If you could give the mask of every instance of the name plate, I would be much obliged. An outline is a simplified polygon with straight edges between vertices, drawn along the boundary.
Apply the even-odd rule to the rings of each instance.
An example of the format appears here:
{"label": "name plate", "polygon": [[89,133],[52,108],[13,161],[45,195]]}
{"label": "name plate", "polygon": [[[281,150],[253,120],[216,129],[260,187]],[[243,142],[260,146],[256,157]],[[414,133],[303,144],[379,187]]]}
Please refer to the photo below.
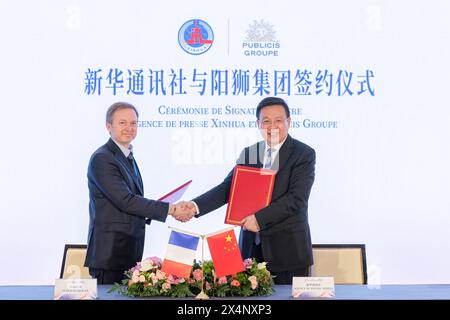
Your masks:
{"label": "name plate", "polygon": [[292,296],[295,298],[327,298],[334,297],[335,294],[334,279],[333,277],[293,277],[292,292]]}
{"label": "name plate", "polygon": [[97,298],[97,279],[55,279],[54,296],[54,300],[91,300]]}

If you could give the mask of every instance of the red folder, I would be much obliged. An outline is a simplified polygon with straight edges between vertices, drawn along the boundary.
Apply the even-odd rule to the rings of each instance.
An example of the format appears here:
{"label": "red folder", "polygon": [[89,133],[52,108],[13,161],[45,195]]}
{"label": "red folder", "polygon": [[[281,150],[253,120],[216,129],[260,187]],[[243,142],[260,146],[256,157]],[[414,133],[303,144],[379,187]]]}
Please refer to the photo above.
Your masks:
{"label": "red folder", "polygon": [[178,187],[162,197],[157,200],[161,201],[168,202],[170,203],[173,203],[179,200],[185,192],[189,186],[192,181],[191,179],[190,181],[189,181]]}
{"label": "red folder", "polygon": [[240,225],[241,220],[246,217],[253,214],[263,208],[269,205],[271,201],[273,188],[276,174],[276,171],[267,169],[247,167],[246,166],[236,165],[233,175],[225,221],[225,223],[235,225]]}

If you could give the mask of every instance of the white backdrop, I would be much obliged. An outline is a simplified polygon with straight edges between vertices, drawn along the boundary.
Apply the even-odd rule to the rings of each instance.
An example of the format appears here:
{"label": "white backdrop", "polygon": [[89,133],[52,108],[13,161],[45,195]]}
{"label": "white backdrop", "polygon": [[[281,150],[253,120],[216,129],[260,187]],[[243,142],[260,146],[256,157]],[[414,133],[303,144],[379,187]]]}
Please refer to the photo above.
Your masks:
{"label": "white backdrop", "polygon": [[[310,198],[310,223],[314,243],[366,243],[370,283],[449,283],[450,170],[448,77],[450,70],[450,4],[446,1],[226,1],[213,4],[209,1],[152,2],[148,1],[73,1],[1,1],[0,6],[0,78],[2,126],[0,245],[0,284],[51,284],[59,275],[64,243],[86,243],[88,223],[88,195],[86,173],[89,156],[109,138],[104,125],[104,114],[109,105],[118,100],[130,101],[138,107],[143,121],[207,121],[210,127],[212,117],[225,121],[254,121],[253,115],[188,116],[159,114],[159,106],[224,110],[226,106],[253,109],[262,98],[252,87],[247,94],[232,95],[231,70],[250,70],[251,75],[259,69],[268,70],[272,85],[274,72],[290,70],[292,91],[279,94],[299,113],[291,117],[299,126],[290,130],[291,135],[315,148],[317,155],[316,178]],[[242,147],[257,141],[260,135],[255,128],[155,128],[141,127],[134,144],[136,157],[143,175],[147,198],[157,198],[189,179],[195,180],[185,196],[189,200],[221,182],[231,168]],[[200,233],[212,232],[223,228],[225,206],[203,218],[184,224],[168,219],[166,224],[155,222],[148,228],[144,256],[164,256],[170,225]],[[294,79],[295,71],[312,70],[312,81],[319,70],[327,70],[336,76],[341,69],[353,73],[352,94],[339,95],[335,81],[331,95],[313,93],[309,96],[299,95]],[[194,18],[206,21],[214,31],[214,42],[206,53],[194,56],[184,52],[178,43],[178,32],[183,23]],[[274,43],[278,43],[278,56],[247,56],[243,45],[255,21],[270,24]],[[184,72],[186,94],[171,94],[167,85],[166,95],[149,92],[149,70],[164,70],[166,85],[170,80],[171,69]],[[141,95],[126,93],[128,70],[144,69],[145,92]],[[229,70],[228,93],[211,92],[211,70]],[[101,94],[86,93],[86,71],[102,69]],[[123,71],[124,87],[114,95],[107,83],[108,70],[116,68]],[[191,84],[194,70],[208,73],[206,92],[202,97]],[[375,94],[358,93],[358,78],[370,69],[375,77],[370,79]],[[335,122],[338,128],[305,128],[305,119]]]}

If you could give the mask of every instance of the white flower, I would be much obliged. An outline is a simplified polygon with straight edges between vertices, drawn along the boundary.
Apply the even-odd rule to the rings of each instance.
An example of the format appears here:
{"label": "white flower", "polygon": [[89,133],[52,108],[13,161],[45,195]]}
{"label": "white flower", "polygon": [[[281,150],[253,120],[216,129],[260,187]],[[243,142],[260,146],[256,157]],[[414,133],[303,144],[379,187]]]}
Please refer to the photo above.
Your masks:
{"label": "white flower", "polygon": [[259,270],[266,269],[266,262],[261,262],[263,263],[258,263],[257,267],[258,267]]}
{"label": "white flower", "polygon": [[142,261],[141,260],[141,265],[140,270],[143,272],[147,271],[151,269],[152,269],[153,265],[151,260],[147,259],[146,259]]}
{"label": "white flower", "polygon": [[251,276],[247,279],[250,281],[251,285],[251,289],[254,290],[258,287],[258,282],[256,276]]}

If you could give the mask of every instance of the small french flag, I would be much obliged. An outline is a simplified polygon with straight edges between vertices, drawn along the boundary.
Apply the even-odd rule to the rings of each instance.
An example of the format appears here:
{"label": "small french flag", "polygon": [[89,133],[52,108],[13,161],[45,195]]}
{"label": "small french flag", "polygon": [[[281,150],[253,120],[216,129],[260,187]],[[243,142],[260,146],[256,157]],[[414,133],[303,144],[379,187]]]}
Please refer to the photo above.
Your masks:
{"label": "small french flag", "polygon": [[170,274],[185,278],[189,278],[192,269],[192,265],[195,258],[199,240],[199,237],[173,230],[172,229],[165,258],[163,262],[161,271]]}

